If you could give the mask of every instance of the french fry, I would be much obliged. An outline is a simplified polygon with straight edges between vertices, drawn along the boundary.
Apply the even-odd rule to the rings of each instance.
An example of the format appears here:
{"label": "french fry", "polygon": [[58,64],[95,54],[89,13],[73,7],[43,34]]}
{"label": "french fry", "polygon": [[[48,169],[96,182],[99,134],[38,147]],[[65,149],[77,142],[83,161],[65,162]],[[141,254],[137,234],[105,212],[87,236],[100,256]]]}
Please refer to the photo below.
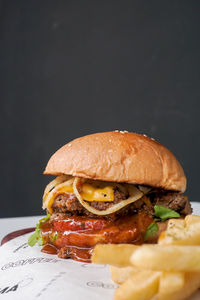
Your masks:
{"label": "french fry", "polygon": [[157,245],[147,245],[137,246],[129,244],[121,244],[115,245],[111,244],[101,245],[97,245],[94,250],[92,260],[94,263],[105,264],[111,264],[110,269],[112,280],[120,285],[116,290],[114,300],[149,300],[153,298],[155,300],[181,300],[188,299],[200,286],[200,216],[189,215],[184,219],[169,219],[167,229],[160,236]]}
{"label": "french fry", "polygon": [[159,290],[157,297],[157,300],[184,300],[189,298],[200,286],[200,273],[198,272],[193,272],[189,273],[185,273],[185,283],[183,287],[179,290],[173,292],[172,290],[170,293],[170,286],[168,289],[162,290],[162,292]]}
{"label": "french fry", "polygon": [[185,223],[188,225],[196,223],[200,223],[200,216],[196,215],[187,215],[185,218]]}
{"label": "french fry", "polygon": [[160,273],[158,272],[146,271],[139,271],[133,275],[117,288],[117,289],[114,296],[114,300],[148,300],[150,299],[158,292],[159,282]]}
{"label": "french fry", "polygon": [[184,228],[185,224],[185,219],[172,219],[168,220],[168,226],[167,227],[175,226],[181,229],[182,228]]}
{"label": "french fry", "polygon": [[130,266],[126,267],[120,267],[112,266],[111,264],[110,269],[111,277],[114,282],[118,284],[121,284],[126,281],[126,280],[137,272],[138,272],[138,269]]}
{"label": "french fry", "polygon": [[160,278],[159,291],[160,294],[164,294],[168,292],[170,292],[171,293],[181,289],[184,285],[184,273],[182,272],[163,272]]}
{"label": "french fry", "polygon": [[190,215],[185,218],[185,220],[170,220],[168,223],[167,230],[163,232],[162,233],[159,238],[158,243],[158,244],[163,245],[200,245],[200,217],[191,215]]}
{"label": "french fry", "polygon": [[135,266],[141,269],[147,270],[160,271],[200,271],[200,246],[176,246],[172,245],[168,246],[154,245],[143,245],[134,252],[131,257],[131,263]]}
{"label": "french fry", "polygon": [[138,248],[138,246],[130,244],[120,244],[116,245],[112,244],[98,244],[94,249],[92,257],[92,262],[98,264],[107,264],[124,267],[126,266],[130,266],[130,257],[134,251]]}

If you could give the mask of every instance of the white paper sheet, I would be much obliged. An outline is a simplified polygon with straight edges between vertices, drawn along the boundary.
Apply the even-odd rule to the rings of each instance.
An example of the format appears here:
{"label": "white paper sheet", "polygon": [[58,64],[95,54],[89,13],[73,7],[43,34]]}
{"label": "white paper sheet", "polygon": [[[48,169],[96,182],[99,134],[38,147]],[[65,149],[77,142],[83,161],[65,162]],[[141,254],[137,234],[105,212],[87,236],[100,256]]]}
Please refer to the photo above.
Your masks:
{"label": "white paper sheet", "polygon": [[[29,299],[27,300],[38,299],[48,300],[52,299],[65,300],[69,299],[78,300],[109,300],[113,299],[114,289],[118,286],[111,281],[108,266],[103,265],[87,264],[74,261],[70,259],[66,260],[60,259],[55,255],[50,255],[42,253],[39,246],[29,247],[27,244],[27,239],[30,234],[25,235],[14,239],[0,247],[0,299],[16,300]],[[200,292],[190,299],[195,300],[200,299]]]}
{"label": "white paper sheet", "polygon": [[27,244],[27,239],[30,234],[25,235],[14,239],[0,247],[0,299],[25,299],[57,299],[62,300],[71,299],[75,300],[102,299],[108,300],[113,298],[113,293],[116,285],[111,281],[109,271],[107,266],[103,265],[86,264],[70,260],[59,259],[56,255],[50,255],[42,253],[39,246],[29,247]]}
{"label": "white paper sheet", "polygon": [[[74,261],[70,259],[60,259],[55,255],[51,255],[45,254],[40,251],[41,248],[37,246],[31,247],[27,246],[27,239],[30,234],[27,234],[9,241],[0,248],[0,299],[17,300],[21,300],[25,299],[32,300],[32,299],[55,300],[109,300],[113,299],[114,289],[118,286],[111,281],[108,266],[103,265],[87,264]],[[197,292],[190,300],[200,300],[200,292]],[[199,205],[193,209],[195,214],[199,213]]]}

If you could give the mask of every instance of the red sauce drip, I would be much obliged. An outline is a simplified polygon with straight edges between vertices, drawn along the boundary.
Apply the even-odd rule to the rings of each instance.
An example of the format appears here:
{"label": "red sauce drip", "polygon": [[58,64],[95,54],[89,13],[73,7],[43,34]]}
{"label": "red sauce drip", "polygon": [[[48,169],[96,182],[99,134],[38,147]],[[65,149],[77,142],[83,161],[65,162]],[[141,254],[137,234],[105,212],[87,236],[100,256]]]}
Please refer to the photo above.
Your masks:
{"label": "red sauce drip", "polygon": [[[82,248],[71,246],[66,246],[61,249],[62,257],[63,258],[71,258],[78,261],[89,263],[91,262],[91,256],[93,248]],[[47,244],[45,245],[44,245],[41,251],[48,254],[54,255],[58,254],[59,250],[58,248],[51,244]]]}
{"label": "red sauce drip", "polygon": [[45,253],[54,255],[58,253],[58,250],[54,245],[50,244],[45,244],[47,245],[44,245],[41,251]]}
{"label": "red sauce drip", "polygon": [[25,234],[31,232],[35,231],[35,228],[31,228],[33,227],[29,228],[28,228],[15,231],[10,233],[4,237],[1,241],[1,245],[2,245],[7,242],[17,237]]}
{"label": "red sauce drip", "polygon": [[72,246],[66,246],[62,248],[58,255],[59,257],[64,258],[71,258],[77,261],[88,263],[92,262],[91,261],[91,259],[93,248],[94,247],[90,248],[84,248]]}
{"label": "red sauce drip", "polygon": [[135,215],[122,217],[115,221],[102,218],[93,219],[85,217],[78,216],[54,219],[53,221],[48,221],[41,225],[41,231],[45,244],[50,244],[58,249],[58,256],[64,258],[71,258],[78,261],[89,262],[91,261],[92,250],[96,244],[101,243],[103,244],[108,243],[118,244],[123,243],[142,244],[147,227],[153,222],[153,218],[144,213],[139,213]]}

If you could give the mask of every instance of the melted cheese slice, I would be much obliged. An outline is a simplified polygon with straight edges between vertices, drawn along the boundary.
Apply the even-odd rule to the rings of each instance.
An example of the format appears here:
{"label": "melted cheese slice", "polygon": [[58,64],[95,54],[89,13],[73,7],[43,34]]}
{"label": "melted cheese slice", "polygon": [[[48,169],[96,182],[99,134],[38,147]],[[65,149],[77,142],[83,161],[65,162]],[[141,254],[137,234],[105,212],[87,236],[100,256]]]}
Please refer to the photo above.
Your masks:
{"label": "melted cheese slice", "polygon": [[56,189],[57,194],[68,193],[73,193],[73,188],[72,184],[70,185],[65,185],[60,187]]}
{"label": "melted cheese slice", "polygon": [[91,184],[84,183],[82,186],[82,190],[80,193],[82,197],[84,200],[92,202],[93,201],[100,201],[105,202],[110,201],[114,201],[114,190],[112,186],[107,186],[103,188],[96,188],[96,187],[91,185]]}
{"label": "melted cheese slice", "polygon": [[[117,211],[131,203],[136,201],[141,198],[145,194],[133,185],[129,184],[124,184],[124,185],[116,183],[106,185],[106,182],[96,182],[93,184],[86,182],[81,181],[81,179],[76,177],[63,177],[59,176],[46,187],[43,198],[43,209],[47,208],[50,213],[53,213],[52,206],[55,199],[59,194],[66,193],[74,193],[80,203],[89,211],[94,214],[99,215],[107,215]],[[102,211],[100,211],[91,206],[88,202],[97,201],[114,201],[114,188],[117,187],[124,192],[128,192],[129,197],[125,200],[123,200]]]}
{"label": "melted cheese slice", "polygon": [[[46,187],[43,197],[43,209],[47,208],[50,213],[52,213],[52,207],[55,197],[59,196],[58,195],[66,192],[73,193],[73,186],[72,186],[74,178],[71,178],[67,180],[66,179],[63,183],[61,180],[55,183],[55,180],[51,182],[48,186],[52,188],[51,189],[49,188],[47,189]],[[59,178],[58,176],[57,178]]]}
{"label": "melted cheese slice", "polygon": [[141,198],[143,195],[143,193],[133,185],[128,185],[128,187],[129,197],[125,200],[123,200],[118,203],[114,204],[110,207],[109,207],[105,210],[98,210],[90,205],[88,202],[83,199],[79,191],[79,188],[81,184],[81,179],[76,177],[73,182],[73,187],[74,193],[82,206],[89,211],[94,214],[99,215],[107,215],[115,212],[128,205],[129,204],[134,202]]}
{"label": "melted cheese slice", "polygon": [[[82,198],[86,201],[92,202],[93,201],[102,201],[106,202],[110,201],[110,202],[114,201],[114,187],[109,185],[101,188],[97,187],[94,185],[87,183],[83,183],[81,187],[81,191],[80,193]],[[55,186],[54,182],[55,180],[51,183],[54,183],[50,185],[51,189],[45,190],[45,192],[43,198],[43,209],[47,208],[50,213],[52,213],[52,206],[54,202],[54,199],[59,195],[65,193],[74,193],[73,186],[73,180],[75,180],[71,178],[66,181],[62,182],[58,181],[58,182]]]}

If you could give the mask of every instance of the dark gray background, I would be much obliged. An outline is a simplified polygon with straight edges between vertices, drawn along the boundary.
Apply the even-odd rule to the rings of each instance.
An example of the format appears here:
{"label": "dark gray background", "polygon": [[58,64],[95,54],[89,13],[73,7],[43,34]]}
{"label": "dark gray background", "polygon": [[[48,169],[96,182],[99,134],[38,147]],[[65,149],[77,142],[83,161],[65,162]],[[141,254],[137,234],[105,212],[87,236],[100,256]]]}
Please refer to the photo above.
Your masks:
{"label": "dark gray background", "polygon": [[62,145],[76,137],[95,132],[119,129],[145,133],[155,138],[172,150],[182,164],[188,177],[188,186],[187,193],[192,201],[199,201],[199,159],[200,145],[199,141],[200,75],[200,1],[133,1],[65,1],[0,1],[0,59],[1,138],[0,156],[1,160],[1,202],[0,217],[35,215],[41,213],[41,201],[43,190],[50,178],[41,174],[51,154]]}

